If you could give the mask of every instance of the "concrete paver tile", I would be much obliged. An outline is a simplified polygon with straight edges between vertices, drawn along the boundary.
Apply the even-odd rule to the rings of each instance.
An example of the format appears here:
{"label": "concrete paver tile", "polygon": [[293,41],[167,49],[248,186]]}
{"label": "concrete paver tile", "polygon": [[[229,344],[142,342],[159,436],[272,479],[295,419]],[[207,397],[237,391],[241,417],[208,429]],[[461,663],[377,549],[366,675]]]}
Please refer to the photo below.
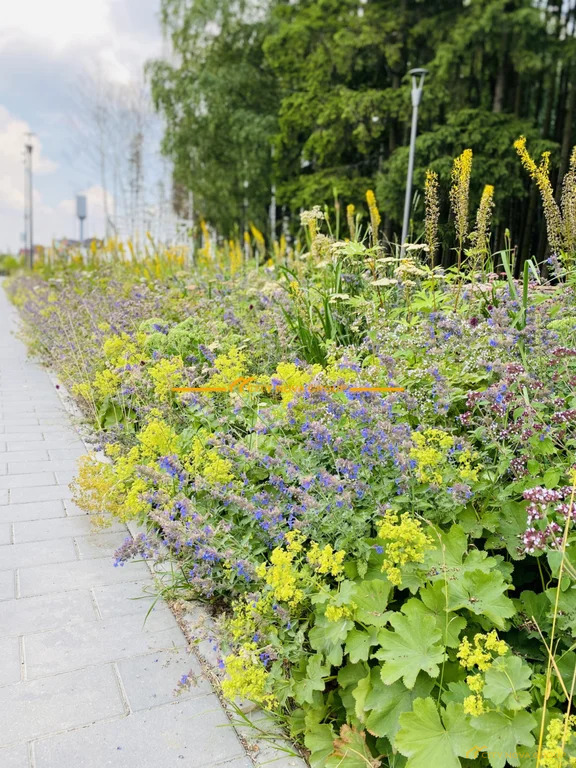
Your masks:
{"label": "concrete paver tile", "polygon": [[141,654],[184,646],[185,639],[171,614],[162,612],[150,616],[144,625],[141,616],[133,615],[100,621],[72,624],[65,627],[41,633],[24,636],[24,656],[26,668],[26,678],[30,680],[50,674],[75,670],[88,665],[103,664]]}
{"label": "concrete paver tile", "polygon": [[0,639],[0,687],[12,683],[20,682],[21,676],[21,663],[19,641],[19,637],[5,637]]}
{"label": "concrete paver tile", "polygon": [[[184,649],[163,651],[118,661],[117,667],[131,710],[136,711],[193,697],[212,693],[211,685],[204,675],[197,659]],[[192,673],[190,679],[197,682],[176,696],[175,692],[178,682],[184,674]]]}
{"label": "concrete paver tile", "polygon": [[77,552],[72,539],[62,538],[58,539],[5,545],[0,547],[0,571],[25,567],[32,563],[39,565],[54,563],[62,563],[78,560]]}
{"label": "concrete paver tile", "polygon": [[175,768],[182,766],[188,768],[202,768],[243,756],[243,749],[215,696],[205,696],[171,704],[145,711],[135,713],[125,720],[98,724],[93,727],[40,740],[35,746],[36,768],[55,768],[59,766],[77,766],[83,768]]}
{"label": "concrete paver tile", "polygon": [[98,619],[96,609],[89,590],[76,590],[67,592],[0,601],[0,636],[15,636],[40,632],[63,627],[71,623],[84,622]]}
{"label": "concrete paver tile", "polygon": [[136,562],[129,563],[122,568],[114,568],[109,558],[101,558],[60,564],[61,563],[39,566],[35,566],[19,569],[20,588],[22,597],[59,592],[74,589],[82,589],[97,585],[107,584],[137,579],[146,576],[149,572],[145,564]]}
{"label": "concrete paver tile", "polygon": [[0,730],[0,746],[19,742],[54,732],[91,724],[99,720],[116,716],[120,717],[126,712],[113,669],[108,667],[93,667],[59,675],[54,675],[38,680],[20,682],[0,688],[0,716],[2,723]]}

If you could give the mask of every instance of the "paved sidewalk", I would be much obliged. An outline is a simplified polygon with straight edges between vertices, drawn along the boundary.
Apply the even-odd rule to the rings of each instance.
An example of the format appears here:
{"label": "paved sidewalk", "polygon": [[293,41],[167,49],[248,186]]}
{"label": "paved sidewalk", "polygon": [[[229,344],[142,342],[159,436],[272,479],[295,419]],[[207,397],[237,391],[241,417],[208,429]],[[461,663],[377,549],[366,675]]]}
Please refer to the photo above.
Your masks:
{"label": "paved sidewalk", "polygon": [[152,598],[136,599],[151,580],[146,565],[138,562],[114,569],[111,555],[128,533],[121,524],[98,534],[91,531],[90,519],[70,501],[69,483],[84,446],[74,430],[49,377],[43,369],[27,359],[24,345],[10,334],[15,327],[15,314],[6,298],[0,282],[0,768],[136,768],[207,767],[248,768],[252,766],[210,685],[205,680],[178,699],[172,695],[179,677],[190,669],[200,672],[197,662],[187,654],[185,639],[167,606],[159,603],[143,625]]}

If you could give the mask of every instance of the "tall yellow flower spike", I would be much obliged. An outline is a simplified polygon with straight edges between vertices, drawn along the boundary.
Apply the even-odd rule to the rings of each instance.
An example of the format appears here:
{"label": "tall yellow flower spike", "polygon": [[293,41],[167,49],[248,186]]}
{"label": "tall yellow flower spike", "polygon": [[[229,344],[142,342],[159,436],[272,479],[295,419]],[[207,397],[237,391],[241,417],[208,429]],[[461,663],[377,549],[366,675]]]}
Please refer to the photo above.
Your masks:
{"label": "tall yellow flower spike", "polygon": [[471,149],[465,149],[459,157],[455,158],[452,170],[452,185],[450,191],[450,198],[452,211],[454,216],[458,243],[458,267],[461,267],[461,260],[464,241],[468,232],[469,196],[470,179],[472,167],[473,153]]}

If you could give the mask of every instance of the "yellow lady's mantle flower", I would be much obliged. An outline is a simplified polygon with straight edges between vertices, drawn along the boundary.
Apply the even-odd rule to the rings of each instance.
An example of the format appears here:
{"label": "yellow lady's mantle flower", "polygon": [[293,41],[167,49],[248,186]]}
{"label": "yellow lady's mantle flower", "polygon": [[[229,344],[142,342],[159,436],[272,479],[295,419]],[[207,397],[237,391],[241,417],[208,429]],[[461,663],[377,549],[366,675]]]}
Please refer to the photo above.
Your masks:
{"label": "yellow lady's mantle flower", "polygon": [[400,586],[402,582],[401,568],[410,563],[418,563],[423,562],[426,550],[431,549],[433,545],[432,539],[423,531],[420,521],[413,518],[406,512],[399,517],[394,513],[387,513],[384,519],[378,526],[378,537],[384,541],[384,559],[382,567],[382,571],[386,573],[388,579],[394,586]]}

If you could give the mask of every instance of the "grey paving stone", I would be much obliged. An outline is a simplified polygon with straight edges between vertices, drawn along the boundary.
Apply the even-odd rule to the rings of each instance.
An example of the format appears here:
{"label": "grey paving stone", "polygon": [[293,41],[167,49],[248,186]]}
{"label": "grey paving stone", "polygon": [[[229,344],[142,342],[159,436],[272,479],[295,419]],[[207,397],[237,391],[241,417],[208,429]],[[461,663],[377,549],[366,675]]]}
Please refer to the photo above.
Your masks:
{"label": "grey paving stone", "polygon": [[10,491],[10,503],[16,503],[41,502],[55,500],[62,500],[66,498],[70,498],[72,494],[71,490],[65,486],[55,485],[48,485],[44,486],[20,487]]}
{"label": "grey paving stone", "polygon": [[[16,543],[31,541],[37,541],[67,537],[85,536],[94,533],[95,529],[90,516],[85,514],[84,516],[69,517],[65,516],[41,520],[16,522],[14,526],[14,539]],[[111,529],[103,529],[107,531],[122,532],[126,530],[117,522]]]}
{"label": "grey paving stone", "polygon": [[77,447],[59,448],[48,449],[50,459],[54,461],[68,461],[76,459],[88,452],[83,443]]}
{"label": "grey paving stone", "polygon": [[19,401],[10,404],[6,404],[2,407],[0,405],[0,418],[10,415],[20,415],[25,416],[32,415],[36,413],[33,406],[27,401],[23,402]]}
{"label": "grey paving stone", "polygon": [[25,567],[31,564],[38,565],[53,563],[62,563],[78,560],[77,554],[73,539],[60,538],[58,539],[35,542],[10,544],[0,547],[0,571]]}
{"label": "grey paving stone", "polygon": [[[162,651],[119,661],[117,666],[131,710],[136,711],[180,700],[212,693],[212,688],[205,676],[196,658],[184,649]],[[175,695],[178,682],[182,676],[190,673],[190,680],[197,681],[181,694]]]}
{"label": "grey paving stone", "polygon": [[[5,637],[0,639],[0,686],[18,682],[21,678],[21,664],[19,644],[19,637]],[[2,712],[0,707],[0,713]]]}
{"label": "grey paving stone", "polygon": [[243,756],[243,749],[215,696],[206,696],[166,705],[147,711],[137,712],[122,720],[98,724],[90,728],[50,737],[35,744],[36,768],[54,768],[61,766],[81,768],[202,768]]}
{"label": "grey paving stone", "polygon": [[2,727],[0,731],[0,746],[19,742],[55,732],[88,725],[103,719],[123,716],[125,710],[113,669],[108,667],[94,667],[60,675],[53,675],[40,680],[26,681],[0,688],[0,711],[2,715]]}
{"label": "grey paving stone", "polygon": [[99,612],[104,619],[119,617],[130,614],[139,615],[143,620],[151,609],[155,612],[169,610],[164,601],[158,600],[148,571],[147,577],[143,579],[97,587],[92,590]]}
{"label": "grey paving stone", "polygon": [[1,461],[9,463],[14,462],[27,462],[49,460],[48,449],[41,449],[36,447],[29,450],[13,451],[8,451],[1,454]]}
{"label": "grey paving stone", "polygon": [[40,472],[54,472],[64,470],[74,470],[77,466],[76,460],[59,461],[39,460],[37,461],[13,461],[7,464],[7,470],[10,475],[25,474]]}
{"label": "grey paving stone", "polygon": [[4,425],[12,427],[15,430],[25,426],[38,426],[40,423],[37,414],[25,416],[20,414],[4,414],[1,419]]}
{"label": "grey paving stone", "polygon": [[49,672],[56,673],[74,670],[89,665],[106,663],[150,652],[185,646],[185,639],[171,614],[162,612],[150,616],[144,625],[141,616],[133,615],[100,621],[73,624],[60,629],[24,636],[24,653],[27,680],[45,676]]}
{"label": "grey paving stone", "polygon": [[104,558],[49,565],[27,567],[19,570],[19,574],[21,597],[25,597],[75,589],[84,589],[94,586],[133,580],[146,577],[150,573],[144,563],[130,563],[122,568],[114,568],[109,558]]}
{"label": "grey paving stone", "polygon": [[62,501],[58,500],[22,503],[15,503],[0,505],[0,523],[7,522],[27,521],[42,520],[61,517],[65,517],[65,509]]}
{"label": "grey paving stone", "polygon": [[69,486],[72,481],[77,477],[77,467],[74,467],[74,469],[58,471],[55,474],[58,484],[65,486]]}
{"label": "grey paving stone", "polygon": [[0,463],[0,475],[6,475],[7,473],[7,464],[3,463]]}
{"label": "grey paving stone", "polygon": [[12,539],[12,528],[11,524],[5,523],[0,525],[0,547],[11,543]]}
{"label": "grey paving stone", "polygon": [[79,553],[80,559],[87,559],[103,557],[108,557],[112,558],[116,549],[122,545],[127,538],[131,538],[126,531],[118,531],[112,532],[101,531],[85,536],[76,536],[75,540]]}
{"label": "grey paving stone", "polygon": [[2,489],[1,491],[0,489],[0,505],[4,505],[8,504],[9,497],[8,492],[6,489]]}
{"label": "grey paving stone", "polygon": [[41,442],[25,440],[11,440],[5,435],[0,436],[0,440],[6,442],[6,451],[21,451],[30,449],[34,450],[40,448],[48,450],[53,449],[64,449],[72,451],[80,450],[81,452],[85,452],[84,444],[78,439],[74,432],[66,437],[47,435]]}
{"label": "grey paving stone", "polygon": [[0,765],[3,768],[30,768],[30,763],[28,755],[28,748],[26,744],[18,744],[13,746],[4,748],[0,748]]}
{"label": "grey paving stone", "polygon": [[[80,517],[85,516],[90,513],[88,513],[83,509],[76,504],[70,499],[65,499],[64,504],[67,515],[73,517]],[[108,530],[107,526],[104,530]]]}
{"label": "grey paving stone", "polygon": [[57,482],[54,472],[41,472],[39,473],[33,473],[10,475],[0,477],[0,489],[14,489],[23,487],[44,486],[53,485]]}
{"label": "grey paving stone", "polygon": [[28,432],[29,433],[23,432],[7,431],[1,434],[0,439],[7,442],[14,441],[18,441],[30,443],[40,441],[44,441],[44,435],[39,424],[37,427],[33,427],[34,431]]}
{"label": "grey paving stone", "polygon": [[3,571],[0,574],[0,601],[15,599],[15,572]]}
{"label": "grey paving stone", "polygon": [[92,621],[98,618],[93,600],[89,590],[75,590],[67,592],[32,597],[7,600],[0,602],[0,636],[15,636],[45,631],[65,626],[72,623]]}

